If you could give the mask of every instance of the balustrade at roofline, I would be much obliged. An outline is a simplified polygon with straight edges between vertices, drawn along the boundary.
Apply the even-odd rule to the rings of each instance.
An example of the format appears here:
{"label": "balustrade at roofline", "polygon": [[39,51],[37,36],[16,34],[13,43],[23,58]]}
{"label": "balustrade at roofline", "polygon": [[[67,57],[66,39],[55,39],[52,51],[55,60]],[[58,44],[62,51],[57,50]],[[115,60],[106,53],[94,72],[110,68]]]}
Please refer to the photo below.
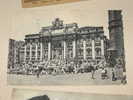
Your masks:
{"label": "balustrade at roofline", "polygon": [[[78,34],[90,34],[92,33],[95,34],[95,33],[104,33],[104,31],[103,31],[103,27],[87,27],[88,29],[87,29],[88,31],[85,31],[81,29],[87,28],[86,27],[78,28],[75,24],[74,28],[70,27],[71,26],[71,24],[67,26],[65,26],[68,27],[68,26],[73,29],[73,32],[70,31],[67,31],[67,28],[66,31],[63,32],[61,35],[65,35],[65,34],[75,34],[75,33],[78,33]],[[51,35],[54,36],[55,34],[51,34],[52,30],[46,31],[45,34],[43,34],[44,32],[43,31],[41,32],[40,30],[39,34],[30,34],[25,36],[25,39],[36,39],[42,37],[42,36],[51,36]],[[65,30],[65,27],[64,30]],[[46,34],[46,33],[48,33]],[[45,28],[45,27],[44,27]],[[43,29],[43,28],[42,28]],[[60,35],[60,34],[59,34]]]}

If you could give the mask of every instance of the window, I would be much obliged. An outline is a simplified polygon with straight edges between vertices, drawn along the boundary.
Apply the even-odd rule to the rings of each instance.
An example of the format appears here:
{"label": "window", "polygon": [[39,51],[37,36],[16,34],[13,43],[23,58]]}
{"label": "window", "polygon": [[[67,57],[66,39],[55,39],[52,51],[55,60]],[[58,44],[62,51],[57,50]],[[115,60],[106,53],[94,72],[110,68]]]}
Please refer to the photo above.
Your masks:
{"label": "window", "polygon": [[39,52],[41,51],[38,51],[38,55],[39,57],[41,53]]}
{"label": "window", "polygon": [[83,56],[83,49],[79,49],[79,53],[78,54],[79,56]]}
{"label": "window", "polygon": [[32,51],[32,57],[35,57],[35,53],[36,52]]}
{"label": "window", "polygon": [[72,42],[67,42],[67,46],[68,48],[72,48]]}
{"label": "window", "polygon": [[30,45],[27,45],[26,49],[29,50],[30,50]]}
{"label": "window", "polygon": [[87,40],[86,41],[86,47],[90,47],[91,45],[92,44],[90,39],[89,39]]}
{"label": "window", "polygon": [[96,56],[101,56],[101,49],[96,49]]}
{"label": "window", "polygon": [[26,52],[26,55],[29,56],[30,56],[30,52]]}
{"label": "window", "polygon": [[92,56],[92,50],[91,49],[87,49],[87,56]]}

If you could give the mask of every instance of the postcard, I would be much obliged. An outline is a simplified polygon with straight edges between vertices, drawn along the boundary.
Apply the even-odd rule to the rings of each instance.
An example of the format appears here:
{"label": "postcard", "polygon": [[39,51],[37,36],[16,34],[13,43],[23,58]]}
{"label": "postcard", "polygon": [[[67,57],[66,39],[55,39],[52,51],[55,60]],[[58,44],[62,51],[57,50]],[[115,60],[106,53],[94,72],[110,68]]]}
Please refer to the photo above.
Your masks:
{"label": "postcard", "polygon": [[117,95],[101,94],[96,94],[82,93],[66,92],[50,91],[39,90],[25,89],[14,89],[12,93],[12,100],[132,100],[133,98],[133,96],[131,95]]}

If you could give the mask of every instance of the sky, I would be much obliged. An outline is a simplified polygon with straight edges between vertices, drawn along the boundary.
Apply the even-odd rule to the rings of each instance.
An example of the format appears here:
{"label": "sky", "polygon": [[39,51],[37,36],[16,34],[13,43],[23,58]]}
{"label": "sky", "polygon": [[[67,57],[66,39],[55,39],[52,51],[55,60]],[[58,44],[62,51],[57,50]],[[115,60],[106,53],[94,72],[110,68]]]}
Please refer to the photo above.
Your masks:
{"label": "sky", "polygon": [[133,100],[133,96],[129,95],[130,96],[126,95],[112,95],[96,94],[91,94],[81,93],[67,92],[49,91],[38,90],[22,89],[17,89],[13,91],[12,100],[27,100],[33,97],[38,96],[47,95],[50,99],[51,100]]}

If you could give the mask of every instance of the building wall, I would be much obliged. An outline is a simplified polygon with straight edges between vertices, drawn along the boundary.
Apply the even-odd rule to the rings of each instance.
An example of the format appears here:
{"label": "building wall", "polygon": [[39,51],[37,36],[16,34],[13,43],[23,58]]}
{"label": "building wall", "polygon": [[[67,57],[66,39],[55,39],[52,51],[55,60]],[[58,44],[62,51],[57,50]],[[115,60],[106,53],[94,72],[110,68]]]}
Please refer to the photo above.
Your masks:
{"label": "building wall", "polygon": [[[52,41],[46,41],[34,42],[37,40],[39,41],[40,39],[41,38],[31,39],[32,42],[30,42],[26,43],[25,48],[27,49],[23,49],[25,53],[25,57],[24,57],[26,62],[39,62],[45,60],[43,59],[48,60],[49,58],[52,59],[64,59],[69,58],[67,59],[72,59],[76,57],[79,59],[86,60],[86,59],[91,60],[98,60],[102,59],[105,55],[106,49],[106,39],[103,34],[104,33],[99,33],[102,35],[97,36],[93,35],[93,37],[88,35],[80,35],[80,38],[76,38],[65,40],[61,39],[65,36],[61,35],[60,37],[63,37],[58,40],[59,39],[55,39],[56,37],[57,36],[53,36],[51,40]],[[49,42],[50,44],[51,47],[49,47]],[[49,54],[50,51],[50,56]]]}

